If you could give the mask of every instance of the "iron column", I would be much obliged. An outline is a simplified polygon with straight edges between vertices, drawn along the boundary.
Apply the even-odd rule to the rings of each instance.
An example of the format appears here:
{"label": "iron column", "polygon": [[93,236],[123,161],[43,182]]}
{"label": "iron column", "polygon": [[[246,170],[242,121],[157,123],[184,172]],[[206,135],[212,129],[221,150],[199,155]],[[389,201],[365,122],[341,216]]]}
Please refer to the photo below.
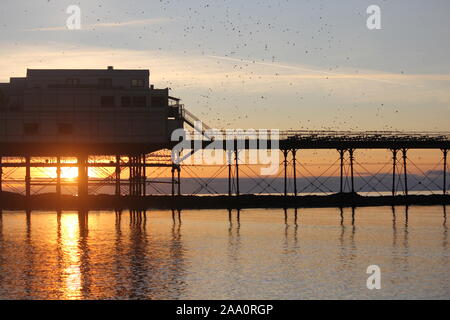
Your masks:
{"label": "iron column", "polygon": [[340,157],[340,193],[343,193],[343,175],[344,159],[344,155],[345,151],[344,149],[340,149],[338,150]]}
{"label": "iron column", "polygon": [[296,198],[297,194],[297,185],[296,168],[296,154],[297,150],[296,149],[292,149],[293,163],[293,170],[294,188],[294,195]]}
{"label": "iron column", "polygon": [[353,193],[355,192],[354,185],[354,164],[353,166],[354,157],[353,155],[354,149],[350,149],[348,150],[349,152],[350,167],[351,175],[351,192]]}
{"label": "iron column", "polygon": [[287,164],[288,150],[283,150],[284,159],[283,163],[284,161],[284,196],[287,196]]}
{"label": "iron column", "polygon": [[447,149],[443,149],[443,162],[444,160],[443,167],[443,194],[446,195],[446,183],[447,165],[447,155],[448,151]]}
{"label": "iron column", "polygon": [[142,184],[142,195],[145,196],[146,196],[146,170],[147,172],[146,165],[146,155],[144,154],[143,153],[142,158],[143,171]]}
{"label": "iron column", "polygon": [[180,180],[181,167],[179,164],[177,167],[177,194],[180,195],[181,195],[181,178]]}
{"label": "iron column", "polygon": [[231,173],[232,175],[231,161],[229,161],[228,166],[228,195],[231,196],[232,196],[232,191],[231,178],[232,180]]}
{"label": "iron column", "polygon": [[26,156],[25,162],[26,170],[25,179],[26,191],[25,189],[26,196],[30,196],[31,192],[31,182],[30,161],[30,156]]}
{"label": "iron column", "polygon": [[57,156],[57,160],[56,175],[57,175],[56,180],[56,192],[57,196],[61,196],[61,161],[60,156]]}
{"label": "iron column", "polygon": [[395,182],[397,158],[397,154],[398,150],[396,149],[392,149],[393,157],[392,156],[393,161],[392,178],[392,196],[395,196]]}
{"label": "iron column", "polygon": [[133,184],[134,174],[133,162],[133,158],[130,154],[128,157],[129,158],[128,162],[129,166],[129,195],[134,195],[134,188]]}
{"label": "iron column", "polygon": [[240,195],[239,180],[239,159],[238,154],[237,143],[235,143],[236,147],[235,152],[235,167],[236,173],[235,171],[236,183],[236,196],[238,196]]}
{"label": "iron column", "polygon": [[88,195],[88,175],[87,156],[85,155],[80,155],[77,160],[78,164],[78,196],[83,197]]}
{"label": "iron column", "polygon": [[405,148],[403,149],[402,150],[402,154],[404,170],[404,183],[405,189],[404,191],[406,196],[408,195],[408,191],[407,176],[407,149]]}
{"label": "iron column", "polygon": [[0,193],[2,190],[2,181],[3,171],[2,162],[2,158],[0,155]]}
{"label": "iron column", "polygon": [[175,196],[175,189],[174,182],[175,184],[174,174],[175,170],[174,165],[172,165],[171,172],[171,188],[172,196]]}
{"label": "iron column", "polygon": [[121,195],[120,186],[120,159],[121,159],[120,155],[116,155],[116,159],[115,175],[115,194],[116,196],[120,196]]}

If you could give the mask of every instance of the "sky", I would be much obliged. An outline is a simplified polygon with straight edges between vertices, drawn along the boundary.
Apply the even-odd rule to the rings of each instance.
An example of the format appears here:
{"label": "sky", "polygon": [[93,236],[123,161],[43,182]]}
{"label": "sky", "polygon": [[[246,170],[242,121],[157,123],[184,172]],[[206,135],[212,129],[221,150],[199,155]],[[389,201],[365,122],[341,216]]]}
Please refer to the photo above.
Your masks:
{"label": "sky", "polygon": [[[0,81],[7,81],[12,76],[24,76],[27,68],[105,68],[111,64],[116,68],[137,68],[150,69],[152,82],[157,87],[169,87],[173,96],[180,97],[187,108],[210,126],[220,128],[315,129],[348,130],[450,130],[450,39],[449,1],[384,0],[308,1],[206,1],[158,0],[111,1],[2,0],[0,6]],[[374,4],[381,8],[381,30],[368,30],[366,23],[368,6]],[[78,5],[81,10],[81,30],[67,30],[68,5]]]}

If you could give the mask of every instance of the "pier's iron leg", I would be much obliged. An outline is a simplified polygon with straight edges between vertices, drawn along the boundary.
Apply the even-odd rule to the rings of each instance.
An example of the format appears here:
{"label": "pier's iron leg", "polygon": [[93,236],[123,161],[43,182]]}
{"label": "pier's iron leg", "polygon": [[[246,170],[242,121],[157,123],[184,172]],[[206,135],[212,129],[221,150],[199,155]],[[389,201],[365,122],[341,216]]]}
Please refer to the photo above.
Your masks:
{"label": "pier's iron leg", "polygon": [[129,166],[129,194],[130,196],[134,195],[134,188],[133,183],[134,173],[133,162],[133,158],[130,154],[128,157],[129,158],[128,162]]}
{"label": "pier's iron leg", "polygon": [[284,162],[283,160],[284,166],[284,196],[287,196],[287,164],[288,150],[283,150]]}
{"label": "pier's iron leg", "polygon": [[120,196],[121,195],[120,186],[120,162],[121,158],[120,155],[116,155],[116,159],[115,164],[116,164],[115,171],[115,194],[116,196]]}
{"label": "pier's iron leg", "polygon": [[30,156],[26,156],[25,163],[26,170],[25,179],[25,192],[26,196],[30,196],[31,192],[31,174],[30,165],[31,167],[30,160]]}
{"label": "pier's iron leg", "polygon": [[446,149],[441,150],[443,151],[443,193],[445,196],[447,192],[446,187],[446,183],[447,165],[447,158],[448,150]]}
{"label": "pier's iron leg", "polygon": [[146,156],[144,153],[142,156],[142,168],[143,172],[142,183],[142,195],[145,196],[146,196],[146,163]]}
{"label": "pier's iron leg", "polygon": [[297,194],[297,187],[296,164],[296,154],[297,150],[296,149],[292,149],[292,154],[293,160],[292,158],[293,164],[293,176],[294,182],[293,180],[294,186],[294,195],[296,198]]}
{"label": "pier's iron leg", "polygon": [[408,195],[408,191],[407,176],[407,149],[405,148],[403,149],[402,150],[402,154],[404,170],[404,183],[405,189],[404,191],[406,196]]}
{"label": "pier's iron leg", "polygon": [[396,180],[396,170],[397,158],[397,154],[398,150],[396,149],[392,149],[392,157],[393,161],[392,174],[392,196],[395,196],[396,190],[395,186]]}
{"label": "pier's iron leg", "polygon": [[177,167],[177,193],[180,197],[181,193],[181,178],[180,180],[181,167],[179,164]]}
{"label": "pier's iron leg", "polygon": [[3,169],[2,162],[3,159],[0,155],[0,192],[2,191],[3,175]]}
{"label": "pier's iron leg", "polygon": [[351,192],[353,193],[355,192],[354,183],[354,149],[350,149],[348,150],[349,154],[350,165],[351,179]]}
{"label": "pier's iron leg", "polygon": [[[228,166],[228,195],[231,196],[232,196],[232,186],[231,179],[232,179],[231,175],[232,173],[231,160],[230,161],[229,159]],[[231,154],[230,155],[230,159],[231,159]]]}
{"label": "pier's iron leg", "polygon": [[88,173],[87,156],[85,155],[80,155],[77,160],[78,166],[78,196],[83,197],[84,197],[88,195]]}
{"label": "pier's iron leg", "polygon": [[142,190],[143,192],[142,183],[142,175],[143,177],[142,171],[143,173],[142,158],[140,154],[138,157],[137,155],[137,162],[138,160],[137,168],[138,174],[137,181],[138,195],[141,196],[142,196]]}
{"label": "pier's iron leg", "polygon": [[236,196],[238,196],[240,195],[239,180],[239,159],[238,152],[239,152],[236,147],[235,152],[235,167],[236,173],[235,171],[236,183]]}
{"label": "pier's iron leg", "polygon": [[343,176],[344,160],[344,156],[345,150],[343,149],[339,149],[338,152],[339,152],[340,160],[340,193],[343,193]]}
{"label": "pier's iron leg", "polygon": [[57,160],[56,175],[56,192],[57,196],[61,196],[61,161],[60,156],[57,156]]}
{"label": "pier's iron leg", "polygon": [[174,175],[175,169],[174,164],[171,169],[171,192],[172,196],[175,196],[175,180]]}

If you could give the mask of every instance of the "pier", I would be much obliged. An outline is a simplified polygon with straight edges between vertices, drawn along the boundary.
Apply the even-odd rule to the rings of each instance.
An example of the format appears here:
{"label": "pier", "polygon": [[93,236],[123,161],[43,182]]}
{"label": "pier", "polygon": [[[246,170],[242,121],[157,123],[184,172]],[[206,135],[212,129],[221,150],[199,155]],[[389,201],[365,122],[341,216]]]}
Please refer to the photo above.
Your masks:
{"label": "pier", "polygon": [[[118,145],[116,155],[82,154],[70,162],[62,162],[62,158],[71,154],[64,154],[52,157],[25,155],[21,157],[2,152],[1,162],[2,174],[8,170],[21,168],[25,173],[23,180],[24,192],[18,192],[29,202],[39,206],[51,199],[51,202],[66,202],[72,206],[79,200],[101,207],[107,207],[109,203],[117,207],[128,207],[133,206],[167,208],[172,206],[182,208],[265,207],[328,206],[358,205],[419,204],[449,203],[447,180],[448,163],[447,158],[450,147],[450,134],[442,132],[438,133],[372,132],[304,131],[282,131],[278,141],[262,141],[257,138],[247,137],[241,140],[235,139],[232,143],[223,141],[224,150],[232,160],[217,168],[228,173],[228,192],[224,195],[211,192],[210,196],[194,194],[183,194],[181,173],[186,171],[185,177],[193,178],[199,185],[199,190],[209,190],[208,185],[215,177],[205,179],[193,176],[192,167],[174,163],[169,150],[147,153],[143,152],[130,154],[131,150]],[[279,166],[283,172],[284,187],[283,192],[263,194],[242,194],[240,186],[240,172],[239,153],[244,150],[264,148],[271,149],[275,143],[281,156]],[[297,185],[297,174],[301,164],[301,150],[324,149],[336,150],[336,160],[339,164],[339,189],[330,195],[300,195]],[[355,165],[357,150],[383,149],[392,154],[391,173],[392,187],[390,196],[364,197],[357,194],[355,186]],[[431,149],[440,150],[442,157],[436,161],[441,164],[442,175],[438,176],[442,180],[433,182],[435,186],[441,186],[441,190],[430,195],[410,195],[408,184],[408,151],[414,149]],[[61,190],[62,183],[61,173],[64,168],[76,168],[78,172],[76,181],[68,182],[77,188],[77,196],[62,195]],[[37,168],[54,168],[57,178],[35,181],[31,174]],[[165,181],[159,181],[152,178],[153,169],[164,168],[170,172],[170,178]],[[44,195],[31,192],[33,186],[54,185],[55,193]],[[15,206],[23,201],[8,192],[2,196],[2,203],[9,203]],[[153,193],[150,187],[159,184],[170,184],[169,194]],[[115,188],[112,195],[96,194],[96,190],[105,186]],[[192,146],[199,144],[206,149],[213,141],[204,138],[200,141],[190,140]],[[100,178],[90,178],[87,174],[90,168],[104,175]],[[18,181],[7,179],[1,174],[0,186]],[[143,150],[151,150],[155,147],[151,145],[138,147]],[[288,179],[294,184],[288,191]],[[400,183],[403,192],[398,192],[397,187]],[[171,143],[172,148],[176,145]]]}
{"label": "pier", "polygon": [[[355,181],[362,179],[369,188],[386,184],[375,175],[366,180],[357,170],[359,151],[384,150],[390,154],[390,196],[377,201],[384,204],[387,198],[394,201],[428,202],[447,201],[448,189],[447,173],[450,132],[348,131],[289,130],[285,131],[273,130],[262,136],[255,130],[212,129],[184,107],[179,98],[169,95],[169,88],[157,89],[150,83],[149,70],[117,70],[111,66],[106,69],[84,70],[73,69],[53,70],[27,69],[27,77],[10,79],[10,83],[0,83],[0,89],[4,97],[0,106],[0,123],[3,129],[0,133],[0,192],[2,203],[29,203],[42,201],[43,197],[60,202],[100,203],[104,201],[117,204],[152,206],[163,200],[177,207],[190,207],[194,204],[200,207],[256,206],[277,207],[316,203],[337,204],[336,200],[362,204],[375,202],[373,198],[361,198]],[[409,156],[410,150],[438,150],[441,155],[436,161],[437,174],[431,177],[423,174],[430,184],[428,198],[412,197],[410,165],[416,166]],[[326,171],[318,176],[311,175],[306,179],[316,193],[305,199],[305,188],[299,188],[298,181],[304,172],[303,153],[309,150],[333,150],[335,157],[331,160],[339,167],[337,176]],[[245,153],[262,150],[277,153],[275,166],[282,169],[274,176],[260,176],[245,160]],[[185,160],[194,158],[205,149],[221,153],[227,161],[215,165],[215,172],[208,177],[200,177],[193,169],[210,165],[203,163],[191,165],[186,161],[178,161],[182,154]],[[212,183],[227,171],[227,190],[221,192],[212,187]],[[251,180],[262,189],[258,194],[242,188],[242,179]],[[339,177],[338,188],[331,188],[319,178]],[[183,192],[183,182],[188,179],[199,186],[192,192]],[[282,191],[275,187],[275,181],[281,173],[283,177]],[[76,189],[67,194],[62,191],[68,186]],[[174,140],[174,134],[181,131],[183,135]]]}

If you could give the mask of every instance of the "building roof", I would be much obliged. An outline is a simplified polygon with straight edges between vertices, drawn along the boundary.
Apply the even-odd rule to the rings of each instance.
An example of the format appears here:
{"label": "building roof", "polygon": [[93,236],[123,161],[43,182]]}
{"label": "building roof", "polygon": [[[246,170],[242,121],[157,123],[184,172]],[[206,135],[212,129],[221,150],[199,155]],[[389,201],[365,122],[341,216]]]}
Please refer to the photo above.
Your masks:
{"label": "building roof", "polygon": [[143,72],[148,78],[149,73],[149,69],[114,69],[113,67],[109,67],[106,69],[27,69],[27,77],[40,76],[91,76],[100,76],[98,75],[110,76],[112,72],[114,75],[121,74],[138,74],[142,76]]}

